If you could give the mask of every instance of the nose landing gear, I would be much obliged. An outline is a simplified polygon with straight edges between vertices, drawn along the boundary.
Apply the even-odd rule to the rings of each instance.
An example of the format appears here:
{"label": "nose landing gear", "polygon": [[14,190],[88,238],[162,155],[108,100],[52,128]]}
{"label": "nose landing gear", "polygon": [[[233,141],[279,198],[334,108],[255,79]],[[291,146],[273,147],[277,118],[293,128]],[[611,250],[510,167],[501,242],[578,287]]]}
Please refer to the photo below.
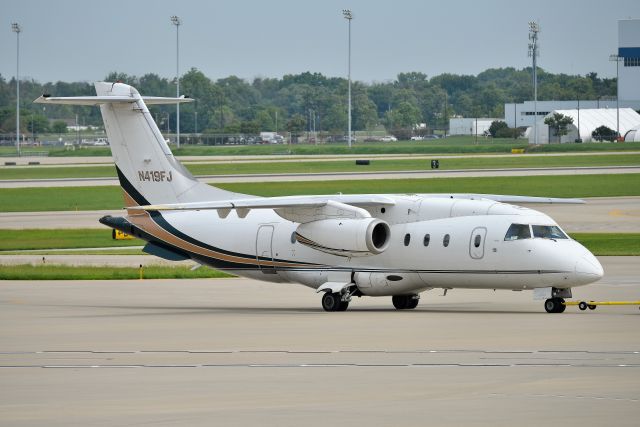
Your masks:
{"label": "nose landing gear", "polygon": [[544,307],[547,313],[560,313],[564,312],[566,308],[565,301],[563,298],[556,297],[545,300]]}

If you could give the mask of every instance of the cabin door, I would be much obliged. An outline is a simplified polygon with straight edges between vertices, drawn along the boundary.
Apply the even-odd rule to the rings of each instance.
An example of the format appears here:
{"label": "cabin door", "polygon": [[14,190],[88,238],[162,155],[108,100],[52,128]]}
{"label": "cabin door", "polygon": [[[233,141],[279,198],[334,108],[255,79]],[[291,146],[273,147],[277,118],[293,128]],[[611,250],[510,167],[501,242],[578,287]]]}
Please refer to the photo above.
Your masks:
{"label": "cabin door", "polygon": [[273,244],[274,225],[262,225],[258,228],[256,240],[256,258],[259,266],[263,273],[270,274],[275,273],[275,268],[273,264],[273,249],[272,242]]}

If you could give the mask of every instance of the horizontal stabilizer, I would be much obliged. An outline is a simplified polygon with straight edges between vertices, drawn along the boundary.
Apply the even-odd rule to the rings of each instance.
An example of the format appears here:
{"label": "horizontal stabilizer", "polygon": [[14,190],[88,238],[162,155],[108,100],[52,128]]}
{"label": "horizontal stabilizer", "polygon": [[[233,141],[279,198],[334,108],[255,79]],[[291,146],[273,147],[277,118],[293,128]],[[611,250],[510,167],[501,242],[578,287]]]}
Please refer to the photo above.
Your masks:
{"label": "horizontal stabilizer", "polygon": [[172,104],[193,102],[193,99],[182,96],[180,98],[164,97],[144,97],[136,98],[129,96],[89,96],[67,97],[52,97],[45,94],[34,100],[34,103],[47,104],[75,105],[88,106],[96,106],[104,104],[119,104],[133,103],[141,99],[145,102],[146,105],[153,105]]}

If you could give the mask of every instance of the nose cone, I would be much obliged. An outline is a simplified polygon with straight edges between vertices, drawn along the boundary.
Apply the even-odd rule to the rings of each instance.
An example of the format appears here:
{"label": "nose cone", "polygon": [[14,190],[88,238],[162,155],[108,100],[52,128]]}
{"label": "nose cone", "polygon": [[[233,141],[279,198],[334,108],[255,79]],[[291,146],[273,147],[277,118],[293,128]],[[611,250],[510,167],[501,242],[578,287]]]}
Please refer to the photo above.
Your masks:
{"label": "nose cone", "polygon": [[575,266],[575,273],[577,281],[581,284],[585,284],[592,283],[602,278],[604,274],[603,268],[595,256],[589,253],[588,255],[584,255],[577,260]]}

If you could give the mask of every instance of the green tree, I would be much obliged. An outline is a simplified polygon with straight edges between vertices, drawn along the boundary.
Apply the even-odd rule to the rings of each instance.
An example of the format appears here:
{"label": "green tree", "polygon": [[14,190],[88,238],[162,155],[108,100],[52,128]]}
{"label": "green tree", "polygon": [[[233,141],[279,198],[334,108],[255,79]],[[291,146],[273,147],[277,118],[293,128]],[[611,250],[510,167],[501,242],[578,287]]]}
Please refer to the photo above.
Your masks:
{"label": "green tree", "polygon": [[414,105],[408,102],[402,102],[397,108],[387,113],[385,126],[388,131],[399,139],[404,140],[409,139],[416,124],[418,124],[420,120],[420,110]]}
{"label": "green tree", "polygon": [[67,133],[67,126],[65,122],[63,121],[57,120],[59,121],[54,121],[51,125],[51,130],[53,133],[62,134]]}
{"label": "green tree", "polygon": [[367,96],[365,92],[362,92],[355,94],[353,102],[352,117],[352,126],[354,130],[366,130],[375,126],[378,121],[376,106]]}
{"label": "green tree", "polygon": [[613,142],[616,138],[616,131],[609,128],[603,125],[595,129],[592,133],[592,138],[597,141],[608,141]]}
{"label": "green tree", "polygon": [[292,142],[297,143],[298,138],[304,130],[306,125],[306,121],[305,117],[299,114],[294,114],[287,122],[286,128],[291,134],[292,138]]}
{"label": "green tree", "polygon": [[48,119],[44,116],[36,113],[32,113],[24,117],[24,119],[21,119],[25,131],[30,132],[36,133],[40,133],[47,132],[49,128],[49,123]]}
{"label": "green tree", "polygon": [[492,137],[496,137],[499,131],[503,129],[508,129],[508,126],[506,122],[502,121],[493,121],[488,129],[489,133]]}
{"label": "green tree", "polygon": [[346,135],[348,123],[347,122],[347,108],[346,104],[335,102],[328,110],[322,119],[322,127],[334,135],[341,134]]}
{"label": "green tree", "polygon": [[559,138],[560,138],[568,133],[568,126],[573,123],[573,118],[567,116],[560,113],[555,113],[551,116],[545,118],[544,123],[549,126],[549,128],[553,130],[553,134]]}
{"label": "green tree", "polygon": [[240,133],[247,134],[252,134],[254,135],[259,134],[260,130],[260,126],[258,122],[256,121],[244,121],[240,123],[240,127],[239,129]]}
{"label": "green tree", "polygon": [[275,131],[275,113],[276,113],[274,108],[270,109],[262,109],[256,113],[255,121],[257,122],[258,126],[261,131]]}

